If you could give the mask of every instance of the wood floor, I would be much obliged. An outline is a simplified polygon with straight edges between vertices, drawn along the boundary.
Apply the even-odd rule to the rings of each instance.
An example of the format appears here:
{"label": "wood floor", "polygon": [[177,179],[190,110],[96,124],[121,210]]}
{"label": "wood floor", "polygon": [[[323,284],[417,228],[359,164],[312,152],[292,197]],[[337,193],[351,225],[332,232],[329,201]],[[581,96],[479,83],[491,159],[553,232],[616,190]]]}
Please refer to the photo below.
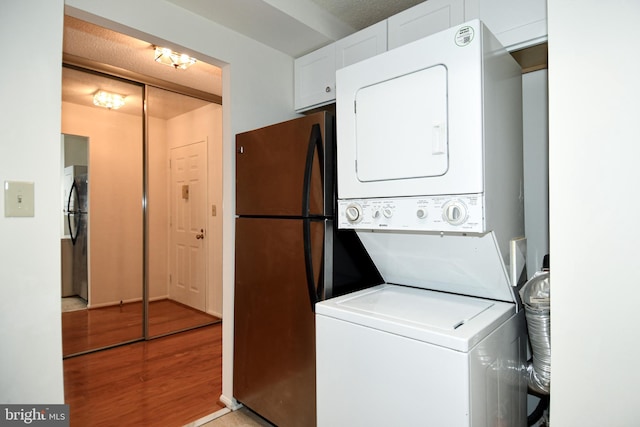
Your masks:
{"label": "wood floor", "polygon": [[[62,313],[63,355],[67,356],[124,342],[139,339],[143,336],[142,322],[143,324],[142,303],[129,303],[120,305],[85,310],[81,310]],[[155,336],[164,335],[168,333],[219,321],[220,319],[178,303],[167,299],[149,303],[149,336]]]}
{"label": "wood floor", "polygon": [[114,426],[160,426],[164,427],[181,426],[210,414],[225,407],[217,401],[221,393],[222,375],[222,323],[190,331],[71,358],[64,359],[65,402],[70,405],[70,423],[71,427]]}

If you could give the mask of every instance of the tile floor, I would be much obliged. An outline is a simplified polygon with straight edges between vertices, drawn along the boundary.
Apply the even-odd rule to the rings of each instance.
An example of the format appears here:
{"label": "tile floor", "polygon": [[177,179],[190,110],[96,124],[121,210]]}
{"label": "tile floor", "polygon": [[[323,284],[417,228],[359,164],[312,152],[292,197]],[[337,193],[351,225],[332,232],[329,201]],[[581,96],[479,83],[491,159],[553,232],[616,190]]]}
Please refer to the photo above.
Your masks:
{"label": "tile floor", "polygon": [[244,407],[243,407],[235,411],[230,412],[220,417],[201,425],[201,427],[274,427],[274,426],[251,411]]}
{"label": "tile floor", "polygon": [[87,302],[81,298],[77,297],[63,297],[61,303],[62,312],[66,312],[87,309]]}

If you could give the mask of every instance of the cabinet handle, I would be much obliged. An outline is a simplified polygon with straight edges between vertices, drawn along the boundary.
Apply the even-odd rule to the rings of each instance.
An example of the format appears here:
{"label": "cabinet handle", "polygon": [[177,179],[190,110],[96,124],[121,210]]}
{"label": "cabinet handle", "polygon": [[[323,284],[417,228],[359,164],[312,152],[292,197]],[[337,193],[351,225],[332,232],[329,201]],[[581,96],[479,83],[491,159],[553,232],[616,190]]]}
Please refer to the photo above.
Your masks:
{"label": "cabinet handle", "polygon": [[331,92],[331,88],[330,86],[326,86],[325,91],[327,93]]}

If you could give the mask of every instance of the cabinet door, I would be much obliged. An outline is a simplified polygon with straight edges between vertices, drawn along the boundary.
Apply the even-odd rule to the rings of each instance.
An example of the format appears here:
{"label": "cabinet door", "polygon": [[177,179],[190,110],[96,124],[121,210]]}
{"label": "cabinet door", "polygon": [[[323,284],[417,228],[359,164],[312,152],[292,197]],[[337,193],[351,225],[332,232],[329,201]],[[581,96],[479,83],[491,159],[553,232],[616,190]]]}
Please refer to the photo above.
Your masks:
{"label": "cabinet door", "polygon": [[505,47],[510,51],[541,43],[547,40],[547,0],[465,0],[465,20],[479,18]]}
{"label": "cabinet door", "polygon": [[355,63],[384,52],[387,50],[387,22],[385,20],[357,32],[336,42],[336,70]]}
{"label": "cabinet door", "polygon": [[389,50],[443,30],[464,22],[464,0],[428,0],[413,7],[388,18],[388,48]]}
{"label": "cabinet door", "polygon": [[296,111],[300,111],[325,104],[335,99],[335,43],[333,43],[310,53],[295,60],[294,68],[295,78],[295,87],[294,106]]}

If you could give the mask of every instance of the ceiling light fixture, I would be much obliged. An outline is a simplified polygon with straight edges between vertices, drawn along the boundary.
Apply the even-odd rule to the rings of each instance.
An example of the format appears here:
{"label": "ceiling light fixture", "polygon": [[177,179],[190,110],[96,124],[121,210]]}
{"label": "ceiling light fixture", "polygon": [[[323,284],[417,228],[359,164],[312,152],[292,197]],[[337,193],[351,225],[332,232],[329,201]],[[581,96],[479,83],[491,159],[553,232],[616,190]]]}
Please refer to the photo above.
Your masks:
{"label": "ceiling light fixture", "polygon": [[108,92],[100,90],[94,94],[93,101],[94,105],[106,108],[115,110],[125,105],[125,96],[123,95]]}
{"label": "ceiling light fixture", "polygon": [[155,46],[155,61],[160,63],[174,67],[176,69],[185,69],[196,62],[196,59],[191,57],[187,55],[172,51],[171,49]]}

